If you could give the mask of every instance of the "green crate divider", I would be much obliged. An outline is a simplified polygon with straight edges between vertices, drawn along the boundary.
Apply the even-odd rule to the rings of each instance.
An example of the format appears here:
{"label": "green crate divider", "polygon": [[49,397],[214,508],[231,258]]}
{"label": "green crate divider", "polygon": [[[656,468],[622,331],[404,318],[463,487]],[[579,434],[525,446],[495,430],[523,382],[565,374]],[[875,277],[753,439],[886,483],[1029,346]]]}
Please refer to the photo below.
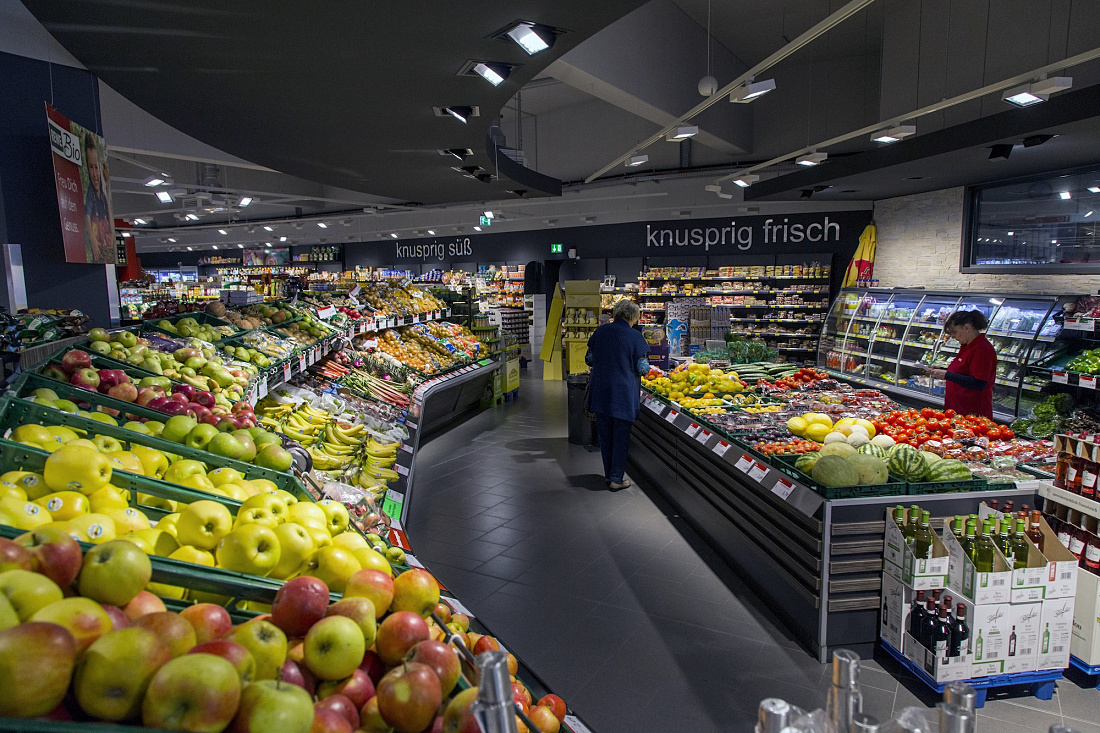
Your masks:
{"label": "green crate divider", "polygon": [[0,731],[7,733],[163,733],[154,729],[146,728],[141,726],[95,722],[70,722],[0,717]]}
{"label": "green crate divider", "polygon": [[869,486],[827,487],[816,481],[810,476],[793,467],[799,456],[792,456],[774,455],[766,459],[783,472],[789,475],[828,500],[851,498],[903,495],[907,493],[907,483],[891,474],[885,484]]}
{"label": "green crate divider", "polygon": [[107,435],[127,443],[134,443],[202,462],[213,467],[229,467],[238,470],[247,478],[260,478],[272,481],[277,487],[288,491],[300,499],[309,497],[309,493],[296,477],[288,473],[282,473],[175,443],[157,437],[135,432],[77,415],[63,412],[10,396],[0,397],[0,432],[27,423],[50,425],[63,425],[99,435]]}
{"label": "green crate divider", "polygon": [[163,422],[169,418],[167,414],[133,403],[129,403],[109,396],[55,380],[33,372],[24,372],[10,388],[9,393],[24,400],[35,390],[41,388],[53,389],[60,397],[76,402],[87,402],[92,406],[118,410],[126,414]]}
{"label": "green crate divider", "polygon": [[906,494],[913,495],[947,493],[958,493],[976,491],[985,491],[988,487],[988,480],[981,477],[976,477],[968,480],[937,482],[907,482]]}
{"label": "green crate divider", "polygon": [[1038,464],[1021,462],[1017,464],[1017,468],[1022,471],[1036,477],[1048,480],[1052,480],[1055,478],[1055,474],[1041,467],[1048,464]]}

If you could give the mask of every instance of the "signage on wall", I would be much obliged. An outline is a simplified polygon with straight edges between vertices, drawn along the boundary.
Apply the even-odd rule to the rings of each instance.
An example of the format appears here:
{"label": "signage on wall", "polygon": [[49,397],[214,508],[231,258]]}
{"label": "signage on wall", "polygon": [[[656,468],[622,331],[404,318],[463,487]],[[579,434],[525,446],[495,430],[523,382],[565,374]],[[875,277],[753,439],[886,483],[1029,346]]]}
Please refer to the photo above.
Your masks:
{"label": "signage on wall", "polygon": [[480,226],[486,227],[491,226],[492,219],[483,215],[480,218]]}
{"label": "signage on wall", "polygon": [[107,167],[107,150],[103,138],[71,121],[47,103],[46,108],[57,196],[61,222],[66,263],[116,264],[118,257],[113,217],[111,213],[109,178]]}
{"label": "signage on wall", "polygon": [[563,245],[560,243],[550,244],[550,250],[551,254],[561,254]]}

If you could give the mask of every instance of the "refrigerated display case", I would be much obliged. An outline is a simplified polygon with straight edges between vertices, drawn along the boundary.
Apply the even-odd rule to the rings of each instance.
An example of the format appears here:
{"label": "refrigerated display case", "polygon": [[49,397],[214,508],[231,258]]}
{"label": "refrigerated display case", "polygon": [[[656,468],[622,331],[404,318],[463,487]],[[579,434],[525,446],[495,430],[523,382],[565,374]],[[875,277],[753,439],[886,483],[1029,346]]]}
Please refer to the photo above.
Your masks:
{"label": "refrigerated display case", "polygon": [[998,354],[998,371],[994,391],[994,417],[1006,421],[1028,412],[1051,379],[1050,366],[1065,349],[1064,343],[1055,343],[1062,326],[1056,317],[1070,298],[1051,295],[1022,295],[891,289],[856,289],[843,289],[828,314],[819,344],[818,365],[847,381],[879,388],[903,402],[943,406],[944,382],[927,375],[927,368],[945,368],[958,352],[958,343],[944,339],[943,323],[957,309],[979,309],[991,323],[986,334]]}

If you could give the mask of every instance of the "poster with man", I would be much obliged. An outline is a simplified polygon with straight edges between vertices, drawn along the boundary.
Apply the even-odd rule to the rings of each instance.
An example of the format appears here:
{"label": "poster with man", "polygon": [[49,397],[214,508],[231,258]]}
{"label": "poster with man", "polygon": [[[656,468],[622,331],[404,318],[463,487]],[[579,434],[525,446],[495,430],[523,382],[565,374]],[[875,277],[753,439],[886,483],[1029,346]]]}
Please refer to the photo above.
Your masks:
{"label": "poster with man", "polygon": [[109,176],[107,166],[107,150],[103,138],[71,121],[47,103],[46,105],[56,187],[63,235],[66,262],[74,263],[117,264],[114,224],[110,206]]}

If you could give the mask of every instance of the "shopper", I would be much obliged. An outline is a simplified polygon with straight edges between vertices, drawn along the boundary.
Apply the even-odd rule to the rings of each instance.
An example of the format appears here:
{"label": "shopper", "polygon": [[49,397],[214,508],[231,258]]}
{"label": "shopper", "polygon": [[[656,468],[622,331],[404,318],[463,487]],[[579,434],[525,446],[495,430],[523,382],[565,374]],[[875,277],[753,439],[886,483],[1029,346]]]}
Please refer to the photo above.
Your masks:
{"label": "shopper", "polygon": [[649,348],[642,334],[633,328],[640,318],[639,307],[633,301],[624,299],[615,304],[613,311],[613,322],[598,327],[589,339],[586,362],[591,368],[588,392],[588,409],[596,415],[596,424],[604,466],[604,475],[612,491],[629,487],[631,483],[624,474],[632,424],[638,415],[640,404],[640,377],[649,371],[647,356]]}
{"label": "shopper", "polygon": [[951,409],[960,414],[984,416],[992,420],[992,396],[997,370],[997,356],[994,348],[983,332],[988,326],[987,318],[978,310],[959,310],[952,314],[945,323],[944,332],[960,343],[959,353],[946,369],[934,369],[928,370],[933,377],[945,379],[945,409]]}

